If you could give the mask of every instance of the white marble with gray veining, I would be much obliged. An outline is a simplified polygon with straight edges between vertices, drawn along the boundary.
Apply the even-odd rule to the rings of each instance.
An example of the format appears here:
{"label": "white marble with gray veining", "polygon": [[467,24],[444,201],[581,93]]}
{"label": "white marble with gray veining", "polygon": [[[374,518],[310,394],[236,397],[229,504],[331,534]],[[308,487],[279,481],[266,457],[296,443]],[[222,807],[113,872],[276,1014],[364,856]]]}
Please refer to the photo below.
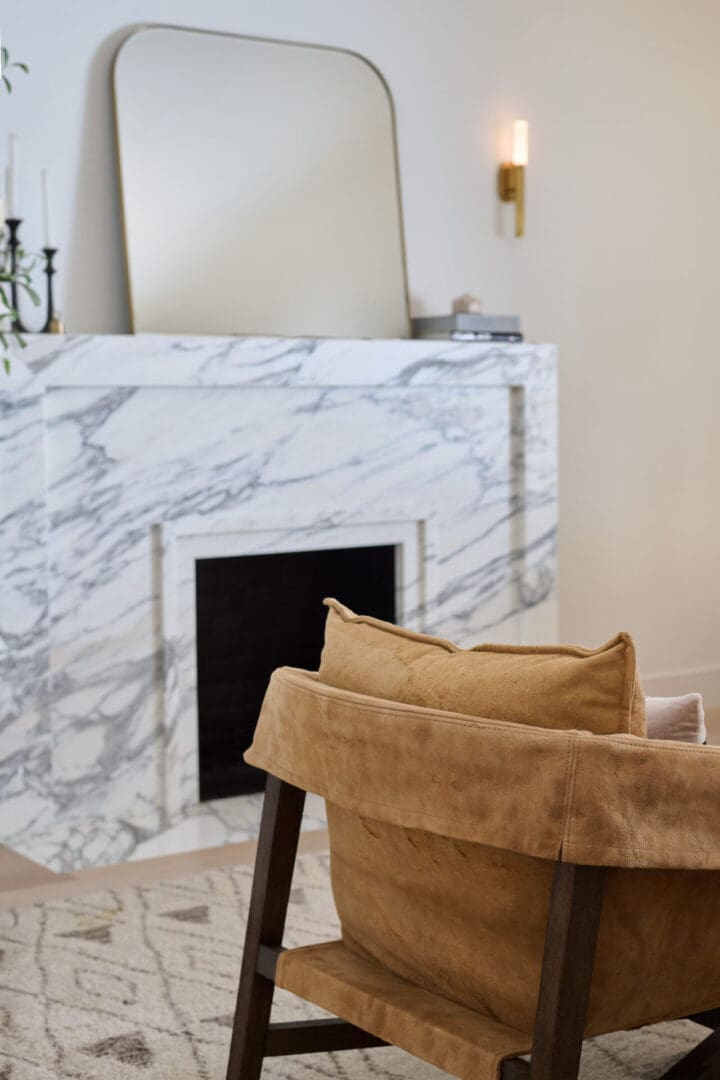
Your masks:
{"label": "white marble with gray veining", "polygon": [[[129,857],[157,836],[211,811],[197,806],[194,607],[194,560],[201,557],[392,542],[400,549],[401,612],[404,622],[469,644],[479,640],[534,641],[556,639],[557,418],[555,349],[551,346],[407,341],[358,341],[147,336],[35,337],[0,385],[0,761],[0,840],[60,869]],[[226,839],[241,838],[241,827],[223,832]]]}
{"label": "white marble with gray veining", "polygon": [[[261,792],[196,804],[175,819],[161,821],[159,815],[131,821],[101,818],[58,824],[36,835],[26,837],[22,844],[23,853],[37,862],[58,871],[70,871],[85,867],[159,857],[255,839],[259,832],[263,796]],[[327,828],[324,800],[315,795],[308,795],[302,823],[303,832]]]}

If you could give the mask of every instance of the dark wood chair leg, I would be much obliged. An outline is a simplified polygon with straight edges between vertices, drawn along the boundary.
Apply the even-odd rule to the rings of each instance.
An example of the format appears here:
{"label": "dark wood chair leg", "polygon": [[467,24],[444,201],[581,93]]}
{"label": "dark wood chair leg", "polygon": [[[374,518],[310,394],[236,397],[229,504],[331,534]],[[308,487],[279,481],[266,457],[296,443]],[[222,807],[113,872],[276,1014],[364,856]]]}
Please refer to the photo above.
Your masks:
{"label": "dark wood chair leg", "polygon": [[685,1018],[695,1022],[702,1026],[713,1029],[720,1028],[720,1009],[714,1009],[691,1015]]}
{"label": "dark wood chair leg", "polygon": [[305,792],[272,776],[268,776],[262,814],[236,1008],[226,1080],[259,1080],[266,1044],[274,987],[274,982],[257,971],[261,947],[278,948],[281,944],[290,892],[305,798]]}
{"label": "dark wood chair leg", "polygon": [[715,1030],[693,1050],[674,1065],[671,1069],[664,1073],[660,1080],[705,1080],[713,1080],[720,1075],[720,1030]]}
{"label": "dark wood chair leg", "polygon": [[502,1061],[500,1073],[500,1080],[530,1080],[530,1066],[524,1060],[517,1058],[513,1058]]}
{"label": "dark wood chair leg", "polygon": [[530,1061],[530,1080],[577,1080],[581,1053],[586,1012],[590,989],[603,901],[606,868],[581,866],[557,862],[554,871],[538,1003]]}

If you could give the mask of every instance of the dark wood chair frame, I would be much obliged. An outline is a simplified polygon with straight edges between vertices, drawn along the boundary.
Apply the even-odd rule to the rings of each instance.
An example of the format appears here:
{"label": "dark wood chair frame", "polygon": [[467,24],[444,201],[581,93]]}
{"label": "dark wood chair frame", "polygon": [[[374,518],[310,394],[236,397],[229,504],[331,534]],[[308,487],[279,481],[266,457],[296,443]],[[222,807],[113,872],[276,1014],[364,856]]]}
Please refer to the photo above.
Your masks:
{"label": "dark wood chair frame", "polygon": [[[264,1057],[385,1046],[385,1041],[339,1018],[270,1024],[276,964],[283,949],[282,940],[306,792],[268,775],[261,823],[226,1080],[259,1080]],[[529,1064],[520,1058],[506,1060],[502,1066],[502,1080],[577,1080],[585,1020],[602,908],[606,868],[555,863],[536,1018]],[[658,1080],[697,1080],[720,1076],[720,1009],[688,1017],[714,1031],[703,1041]]]}

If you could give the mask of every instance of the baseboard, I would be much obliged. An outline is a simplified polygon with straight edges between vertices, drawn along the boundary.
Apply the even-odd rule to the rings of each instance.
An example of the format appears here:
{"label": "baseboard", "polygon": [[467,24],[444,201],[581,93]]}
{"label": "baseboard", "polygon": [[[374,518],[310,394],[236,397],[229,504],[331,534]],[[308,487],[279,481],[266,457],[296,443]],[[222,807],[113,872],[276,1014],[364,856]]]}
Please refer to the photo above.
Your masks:
{"label": "baseboard", "polygon": [[680,671],[642,677],[643,688],[647,696],[677,696],[693,692],[699,692],[702,696],[705,709],[720,707],[720,667],[710,667],[691,670]]}

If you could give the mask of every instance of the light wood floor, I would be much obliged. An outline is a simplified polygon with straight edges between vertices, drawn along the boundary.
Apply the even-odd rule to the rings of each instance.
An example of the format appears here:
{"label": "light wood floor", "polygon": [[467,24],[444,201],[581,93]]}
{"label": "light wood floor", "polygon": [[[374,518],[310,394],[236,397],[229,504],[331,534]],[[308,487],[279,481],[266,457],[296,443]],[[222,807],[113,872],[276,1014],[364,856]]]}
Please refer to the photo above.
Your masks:
{"label": "light wood floor", "polygon": [[[24,905],[111,888],[120,888],[176,878],[218,867],[252,862],[255,856],[256,840],[193,851],[192,852],[83,870],[68,874],[55,873],[0,844],[0,909]],[[301,833],[299,851],[303,853],[328,850],[328,838],[326,829]]]}
{"label": "light wood floor", "polygon": [[62,876],[54,873],[37,863],[0,844],[0,891],[21,889],[31,886],[38,886],[54,881]]}

